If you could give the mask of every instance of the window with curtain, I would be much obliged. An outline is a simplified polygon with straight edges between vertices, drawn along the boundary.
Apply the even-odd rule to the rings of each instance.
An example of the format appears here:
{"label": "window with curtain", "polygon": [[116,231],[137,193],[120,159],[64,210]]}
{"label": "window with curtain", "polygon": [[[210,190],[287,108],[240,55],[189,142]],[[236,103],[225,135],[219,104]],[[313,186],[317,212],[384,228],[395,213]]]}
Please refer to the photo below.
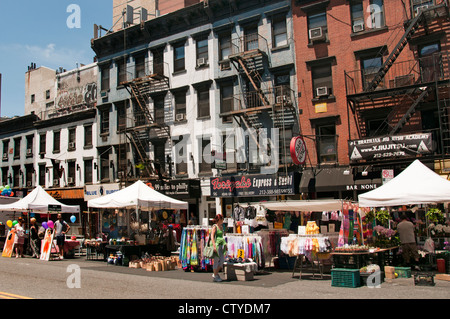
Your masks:
{"label": "window with curtain", "polygon": [[335,124],[324,124],[316,126],[316,142],[317,154],[319,163],[333,163],[337,161],[337,140],[336,129]]}
{"label": "window with curtain", "polygon": [[274,49],[275,48],[283,46],[286,46],[288,43],[288,39],[286,22],[286,18],[285,14],[280,16],[274,17],[272,21],[272,32],[273,36],[272,41]]}

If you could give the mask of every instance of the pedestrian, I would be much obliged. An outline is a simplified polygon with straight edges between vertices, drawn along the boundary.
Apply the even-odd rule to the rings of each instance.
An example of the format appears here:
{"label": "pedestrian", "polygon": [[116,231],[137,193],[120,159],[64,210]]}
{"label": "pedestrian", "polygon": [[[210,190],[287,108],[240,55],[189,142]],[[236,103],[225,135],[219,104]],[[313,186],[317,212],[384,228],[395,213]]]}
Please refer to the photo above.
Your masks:
{"label": "pedestrian", "polygon": [[23,224],[23,218],[19,217],[17,221],[19,222],[14,226],[16,235],[15,236],[14,241],[14,245],[16,253],[16,258],[19,258],[19,255],[22,259],[24,257],[23,252],[24,243],[25,239],[25,230]]}
{"label": "pedestrian", "polygon": [[401,215],[401,222],[397,226],[397,230],[399,234],[401,245],[402,250],[402,254],[404,261],[408,266],[412,266],[411,257],[415,262],[414,268],[419,271],[420,269],[418,265],[419,261],[419,257],[417,245],[416,243],[415,228],[414,224],[408,220],[406,213]]}
{"label": "pedestrian", "polygon": [[59,258],[63,260],[64,249],[65,237],[66,233],[70,230],[70,228],[69,224],[62,219],[62,215],[59,213],[57,216],[57,220],[55,223],[55,229],[56,233],[55,233],[57,245],[59,250]]}
{"label": "pedestrian", "polygon": [[191,214],[189,220],[189,225],[198,225],[198,221],[197,217],[196,217],[194,212],[189,213]]}
{"label": "pedestrian", "polygon": [[224,234],[223,227],[224,218],[221,214],[217,214],[214,219],[214,224],[210,234],[211,238],[211,241],[213,245],[214,252],[213,257],[214,255],[213,274],[214,282],[221,282],[222,280],[219,275],[219,272],[222,270],[225,259],[225,256],[227,251],[227,247],[226,242],[223,235]]}
{"label": "pedestrian", "polygon": [[40,243],[41,241],[39,237],[39,230],[37,225],[36,224],[36,217],[35,219],[34,217],[30,219],[30,245],[33,251],[32,258],[36,258],[39,259],[40,257]]}

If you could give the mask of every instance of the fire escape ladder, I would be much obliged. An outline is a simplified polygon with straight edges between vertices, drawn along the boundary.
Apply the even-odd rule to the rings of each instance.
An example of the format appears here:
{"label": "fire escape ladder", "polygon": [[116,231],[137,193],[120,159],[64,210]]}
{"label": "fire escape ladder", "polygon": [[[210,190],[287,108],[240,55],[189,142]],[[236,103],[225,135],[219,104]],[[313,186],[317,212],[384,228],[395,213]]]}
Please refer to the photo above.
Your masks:
{"label": "fire escape ladder", "polygon": [[145,147],[142,142],[142,139],[140,138],[135,130],[130,130],[126,131],[132,136],[127,135],[128,138],[133,145],[142,164],[144,164],[145,168],[149,177],[152,175],[152,171],[149,166],[150,161],[147,155]]}
{"label": "fire escape ladder", "polygon": [[417,106],[430,94],[433,89],[433,86],[427,86],[429,87],[421,88],[422,92],[421,93],[406,112],[403,116],[392,129],[389,134],[389,135],[393,135],[399,132],[409,120],[417,110]]}
{"label": "fire escape ladder", "polygon": [[424,11],[420,11],[410,22],[405,32],[402,37],[386,60],[380,68],[376,75],[371,82],[366,88],[365,92],[371,92],[375,90],[383,79],[402,51],[404,49],[415,32],[417,31],[424,19]]}

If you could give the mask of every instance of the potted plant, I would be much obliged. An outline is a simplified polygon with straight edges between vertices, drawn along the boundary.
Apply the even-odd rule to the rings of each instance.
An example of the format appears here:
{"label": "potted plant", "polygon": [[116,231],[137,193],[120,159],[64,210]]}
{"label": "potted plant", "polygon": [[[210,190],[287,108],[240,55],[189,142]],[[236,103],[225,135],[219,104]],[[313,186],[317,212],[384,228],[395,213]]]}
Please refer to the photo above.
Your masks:
{"label": "potted plant", "polygon": [[386,210],[379,210],[378,212],[377,210],[375,217],[378,222],[382,225],[388,225],[388,223],[390,219],[390,213]]}
{"label": "potted plant", "polygon": [[444,218],[444,216],[441,210],[437,208],[431,208],[427,211],[426,216],[427,218],[430,223],[437,223]]}

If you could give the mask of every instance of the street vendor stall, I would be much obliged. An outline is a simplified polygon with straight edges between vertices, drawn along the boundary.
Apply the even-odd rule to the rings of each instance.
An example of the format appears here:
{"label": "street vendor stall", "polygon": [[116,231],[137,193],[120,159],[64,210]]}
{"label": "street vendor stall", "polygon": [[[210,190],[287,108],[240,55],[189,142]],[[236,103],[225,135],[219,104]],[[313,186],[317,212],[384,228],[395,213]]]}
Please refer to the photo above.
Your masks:
{"label": "street vendor stall", "polygon": [[[438,221],[444,223],[444,215],[437,206],[446,203],[450,202],[450,181],[437,174],[418,160],[416,160],[397,176],[382,186],[376,189],[360,195],[358,197],[360,207],[373,208],[382,208],[374,213],[380,213],[384,211],[388,214],[392,212],[401,212],[400,210],[394,211],[393,208],[406,205],[418,205],[426,207],[423,211],[428,213],[424,214],[426,227],[428,231],[424,247],[429,247],[426,253],[432,255],[435,253],[433,240],[430,226],[435,225],[431,222]],[[435,214],[432,212],[438,212],[441,217],[431,220],[429,218]],[[420,221],[413,217],[416,226],[420,226]],[[416,213],[415,217],[419,217]]]}
{"label": "street vendor stall", "polygon": [[[152,253],[162,252],[166,253],[174,248],[164,247],[165,244],[160,241],[160,237],[155,237],[153,232],[154,228],[158,228],[162,232],[168,230],[169,221],[173,222],[170,214],[177,210],[188,210],[188,203],[183,201],[177,200],[162,194],[156,191],[141,181],[137,182],[125,188],[113,193],[87,201],[89,209],[98,209],[102,211],[102,215],[100,228],[100,233],[106,230],[109,232],[109,238],[105,246],[106,255],[119,252],[128,259],[135,255],[147,252]],[[124,236],[124,233],[116,233],[113,237],[112,235],[115,226],[125,226],[130,229],[129,236]],[[139,247],[131,249],[131,246]],[[108,238],[102,238],[103,241]]]}

